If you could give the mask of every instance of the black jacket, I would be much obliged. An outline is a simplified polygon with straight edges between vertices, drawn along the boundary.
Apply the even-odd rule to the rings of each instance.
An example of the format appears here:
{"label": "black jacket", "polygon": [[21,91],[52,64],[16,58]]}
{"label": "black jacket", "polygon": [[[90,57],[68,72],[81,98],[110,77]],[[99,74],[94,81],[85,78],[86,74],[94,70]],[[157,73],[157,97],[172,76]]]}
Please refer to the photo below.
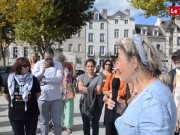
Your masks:
{"label": "black jacket", "polygon": [[174,78],[176,74],[176,69],[171,70],[168,74],[170,77],[170,83],[169,86],[172,93],[173,91],[173,86]]}
{"label": "black jacket", "polygon": [[88,94],[82,94],[81,96],[80,103],[80,107],[81,113],[85,114],[86,115],[90,118],[91,118],[95,117],[98,111],[99,107],[97,106],[98,104],[98,96],[96,90],[96,86],[92,86],[88,87]]}

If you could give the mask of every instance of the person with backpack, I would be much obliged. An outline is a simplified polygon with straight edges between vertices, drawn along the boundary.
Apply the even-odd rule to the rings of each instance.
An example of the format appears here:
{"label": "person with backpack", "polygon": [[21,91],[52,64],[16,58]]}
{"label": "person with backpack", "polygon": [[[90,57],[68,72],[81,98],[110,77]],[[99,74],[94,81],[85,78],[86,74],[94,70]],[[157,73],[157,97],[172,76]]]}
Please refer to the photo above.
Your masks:
{"label": "person with backpack", "polygon": [[99,106],[99,96],[101,93],[103,82],[102,76],[98,76],[94,71],[96,64],[95,60],[93,59],[87,59],[85,63],[86,69],[86,73],[79,76],[78,88],[81,93],[82,93],[80,101],[80,110],[83,123],[83,129],[84,135],[90,135],[90,120],[92,123],[93,135],[99,135],[99,115],[100,111]]}

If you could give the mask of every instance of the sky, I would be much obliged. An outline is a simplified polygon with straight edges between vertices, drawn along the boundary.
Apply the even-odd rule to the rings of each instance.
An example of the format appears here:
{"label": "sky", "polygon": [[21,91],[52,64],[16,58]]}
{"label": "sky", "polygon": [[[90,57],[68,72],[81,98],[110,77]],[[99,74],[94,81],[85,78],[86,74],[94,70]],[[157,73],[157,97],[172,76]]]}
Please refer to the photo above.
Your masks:
{"label": "sky", "polygon": [[[121,11],[123,12],[125,9],[129,9],[130,11],[130,16],[134,18],[136,23],[136,24],[140,24],[153,25],[156,23],[157,17],[153,16],[149,17],[150,18],[145,18],[143,15],[144,11],[133,8],[130,4],[130,3],[127,2],[127,0],[96,0],[94,6],[95,7],[99,10],[100,13],[102,10],[103,9],[107,9],[108,13],[108,15],[111,15],[115,13],[120,10]],[[162,18],[163,21],[168,20],[170,19],[167,18]]]}

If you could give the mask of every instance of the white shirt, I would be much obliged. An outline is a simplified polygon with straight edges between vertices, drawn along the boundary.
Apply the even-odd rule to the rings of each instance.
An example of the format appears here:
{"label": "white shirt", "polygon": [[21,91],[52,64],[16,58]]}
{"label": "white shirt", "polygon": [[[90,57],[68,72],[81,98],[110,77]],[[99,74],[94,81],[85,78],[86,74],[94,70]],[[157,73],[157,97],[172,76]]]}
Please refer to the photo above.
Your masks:
{"label": "white shirt", "polygon": [[51,101],[60,99],[62,98],[61,87],[62,86],[60,86],[63,74],[62,75],[63,68],[62,70],[62,65],[61,63],[57,61],[53,61],[54,65],[54,67],[50,67],[45,70],[45,72],[43,72],[43,64],[44,60],[41,60],[36,63],[34,68],[32,72],[35,77],[39,80],[43,79],[42,80],[41,82],[45,84],[41,86],[41,97],[40,95],[39,100]]}

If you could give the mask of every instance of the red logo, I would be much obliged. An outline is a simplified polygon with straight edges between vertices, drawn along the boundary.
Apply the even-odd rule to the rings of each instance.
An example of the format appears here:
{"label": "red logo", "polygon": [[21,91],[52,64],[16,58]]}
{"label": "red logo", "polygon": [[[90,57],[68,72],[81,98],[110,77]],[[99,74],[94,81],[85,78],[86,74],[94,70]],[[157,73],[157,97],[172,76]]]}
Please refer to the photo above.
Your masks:
{"label": "red logo", "polygon": [[172,6],[169,8],[170,16],[176,16],[180,15],[180,6]]}

